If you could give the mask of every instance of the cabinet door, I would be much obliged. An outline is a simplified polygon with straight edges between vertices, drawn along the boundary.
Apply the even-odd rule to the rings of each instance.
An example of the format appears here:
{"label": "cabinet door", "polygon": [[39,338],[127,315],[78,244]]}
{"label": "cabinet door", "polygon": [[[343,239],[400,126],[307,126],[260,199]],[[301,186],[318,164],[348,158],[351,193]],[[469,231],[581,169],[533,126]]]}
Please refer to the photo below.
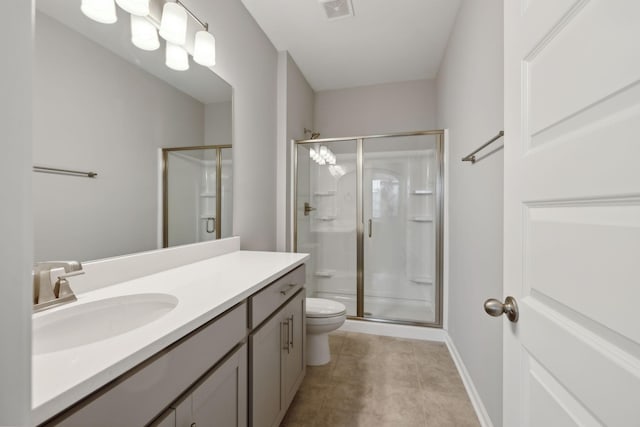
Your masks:
{"label": "cabinet door", "polygon": [[175,409],[171,408],[168,410],[156,420],[151,423],[150,427],[176,427],[176,413]]}
{"label": "cabinet door", "polygon": [[286,326],[281,311],[254,332],[250,337],[252,357],[251,363],[252,379],[252,405],[251,422],[253,427],[271,427],[277,422],[281,407],[281,353],[286,345],[283,339],[283,330]]}
{"label": "cabinet door", "polygon": [[304,289],[284,307],[283,314],[286,322],[289,329],[285,335],[289,337],[289,348],[282,352],[282,397],[285,407],[285,412],[292,400],[302,380],[305,368],[305,324],[306,326],[305,296]]}
{"label": "cabinet door", "polygon": [[196,387],[176,408],[176,427],[247,427],[247,348],[246,343],[207,377],[199,383]]}

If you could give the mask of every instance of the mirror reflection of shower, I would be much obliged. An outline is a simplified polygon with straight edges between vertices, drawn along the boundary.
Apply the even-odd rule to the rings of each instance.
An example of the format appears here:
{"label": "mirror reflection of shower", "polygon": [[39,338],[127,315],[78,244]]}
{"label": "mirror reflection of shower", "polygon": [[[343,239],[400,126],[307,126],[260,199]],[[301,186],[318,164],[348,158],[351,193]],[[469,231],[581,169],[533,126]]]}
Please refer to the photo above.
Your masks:
{"label": "mirror reflection of shower", "polygon": [[166,247],[212,240],[231,236],[232,232],[231,220],[232,216],[232,175],[231,146],[212,146],[167,148],[163,150],[163,168],[164,172],[163,183],[163,246]]}

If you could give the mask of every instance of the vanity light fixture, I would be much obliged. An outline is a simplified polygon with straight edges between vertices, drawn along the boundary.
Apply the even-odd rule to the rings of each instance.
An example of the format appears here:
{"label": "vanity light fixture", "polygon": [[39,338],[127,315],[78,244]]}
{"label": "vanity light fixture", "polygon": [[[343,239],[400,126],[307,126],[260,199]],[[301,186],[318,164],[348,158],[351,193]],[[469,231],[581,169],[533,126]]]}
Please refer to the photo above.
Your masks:
{"label": "vanity light fixture", "polygon": [[134,45],[142,50],[151,51],[158,49],[160,44],[156,27],[145,17],[131,14],[131,40]]}
{"label": "vanity light fixture", "polygon": [[116,8],[115,5],[114,0],[81,0],[81,10],[84,15],[97,22],[105,24],[112,24],[117,22]]}
{"label": "vanity light fixture", "polygon": [[169,43],[177,45],[182,45],[186,42],[187,22],[187,13],[185,8],[184,8],[178,3],[168,2],[164,4],[160,26],[159,34]]}
{"label": "vanity light fixture", "polygon": [[124,10],[132,15],[144,17],[149,15],[150,11],[149,4],[149,0],[116,0],[117,5]]}
{"label": "vanity light fixture", "polygon": [[161,17],[152,16],[150,9],[150,0],[81,0],[81,10],[88,18],[101,23],[113,23],[117,22],[116,4],[125,11],[131,14],[131,42],[140,49],[150,51],[158,49],[160,45],[158,34],[166,41],[165,63],[171,69],[181,71],[189,69],[188,53],[185,48],[188,28],[188,15],[204,28],[196,32],[193,47],[193,58],[196,63],[208,67],[214,66],[216,62],[216,51],[215,38],[208,30],[208,24],[202,21],[179,0],[165,2],[162,11]]}
{"label": "vanity light fixture", "polygon": [[216,56],[215,39],[213,35],[207,31],[209,26],[205,24],[205,30],[198,31],[195,36],[194,51],[193,60],[203,66],[210,67],[214,66],[216,61]]}
{"label": "vanity light fixture", "polygon": [[186,71],[189,67],[188,53],[183,47],[166,41],[166,51],[165,64],[170,68],[177,71]]}

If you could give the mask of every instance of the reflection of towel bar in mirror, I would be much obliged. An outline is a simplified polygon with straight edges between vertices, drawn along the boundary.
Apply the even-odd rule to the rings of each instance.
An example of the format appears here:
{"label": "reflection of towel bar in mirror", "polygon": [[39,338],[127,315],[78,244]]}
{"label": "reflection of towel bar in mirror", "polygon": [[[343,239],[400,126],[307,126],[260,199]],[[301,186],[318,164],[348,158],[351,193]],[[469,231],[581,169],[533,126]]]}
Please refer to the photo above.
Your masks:
{"label": "reflection of towel bar in mirror", "polygon": [[56,174],[59,174],[84,177],[93,178],[97,177],[98,173],[90,171],[89,172],[73,170],[64,169],[47,167],[41,166],[33,166],[33,171],[36,172]]}

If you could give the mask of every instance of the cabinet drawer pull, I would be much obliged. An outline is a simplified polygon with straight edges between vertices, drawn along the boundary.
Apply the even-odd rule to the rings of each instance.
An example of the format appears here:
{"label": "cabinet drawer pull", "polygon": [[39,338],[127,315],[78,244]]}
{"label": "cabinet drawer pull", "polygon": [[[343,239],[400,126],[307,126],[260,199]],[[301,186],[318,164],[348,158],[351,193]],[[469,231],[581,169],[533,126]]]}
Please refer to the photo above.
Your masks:
{"label": "cabinet drawer pull", "polygon": [[280,290],[280,293],[284,296],[285,296],[293,289],[298,285],[296,284],[288,284],[285,289]]}
{"label": "cabinet drawer pull", "polygon": [[288,354],[290,352],[289,341],[289,321],[288,318],[286,322],[282,322],[280,323],[281,327],[281,334],[282,332],[283,327],[286,327],[286,335],[283,334],[284,342],[284,344],[282,344],[282,350],[287,350]]}
{"label": "cabinet drawer pull", "polygon": [[290,319],[288,319],[288,324],[290,324],[290,327],[291,331],[289,334],[289,344],[291,349],[293,349],[294,333],[294,316],[293,313]]}

